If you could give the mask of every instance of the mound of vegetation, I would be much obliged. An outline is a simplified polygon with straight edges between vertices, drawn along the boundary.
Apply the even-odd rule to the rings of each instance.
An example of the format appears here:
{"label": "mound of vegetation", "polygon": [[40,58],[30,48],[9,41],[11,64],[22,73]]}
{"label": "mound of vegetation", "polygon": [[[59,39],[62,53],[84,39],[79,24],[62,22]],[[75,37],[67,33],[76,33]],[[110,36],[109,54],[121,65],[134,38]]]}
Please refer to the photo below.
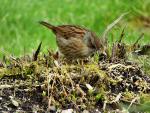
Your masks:
{"label": "mound of vegetation", "polygon": [[[24,56],[21,58],[13,58],[5,59],[5,63],[1,63],[0,73],[1,81],[0,89],[1,91],[1,110],[6,111],[12,111],[17,112],[30,111],[34,112],[35,111],[41,112],[50,111],[57,112],[55,111],[61,112],[62,109],[73,109],[79,112],[86,110],[93,112],[99,111],[103,111],[122,110],[126,108],[128,110],[133,106],[137,108],[136,106],[140,106],[143,101],[142,100],[149,97],[150,89],[150,78],[136,62],[130,61],[127,59],[126,54],[122,54],[120,49],[125,48],[123,44],[118,42],[114,44],[113,51],[115,47],[116,49],[114,53],[109,58],[105,59],[102,58],[96,54],[91,58],[69,64],[63,59],[55,60],[51,51],[46,55],[41,55],[32,57],[28,56]],[[120,46],[119,48],[115,46]]]}
{"label": "mound of vegetation", "polygon": [[132,45],[128,45],[122,42],[122,39],[124,35],[124,30],[123,30],[120,37],[119,41],[114,42],[112,46],[106,45],[107,56],[103,56],[96,53],[94,56],[86,59],[74,61],[68,63],[65,59],[56,59],[54,53],[55,52],[50,51],[46,54],[39,54],[41,46],[41,42],[33,56],[26,55],[20,58],[10,57],[4,57],[0,65],[0,111],[7,112],[59,112],[70,112],[82,112],[86,113],[91,112],[133,112],[144,111],[148,110],[149,103],[144,104],[146,100],[150,99],[150,78],[148,70],[149,69],[148,61],[146,67],[145,64],[140,62],[142,58],[148,59],[149,57],[148,52],[150,47],[147,45],[142,46],[138,44],[138,41],[143,35],[140,36],[136,42]]}

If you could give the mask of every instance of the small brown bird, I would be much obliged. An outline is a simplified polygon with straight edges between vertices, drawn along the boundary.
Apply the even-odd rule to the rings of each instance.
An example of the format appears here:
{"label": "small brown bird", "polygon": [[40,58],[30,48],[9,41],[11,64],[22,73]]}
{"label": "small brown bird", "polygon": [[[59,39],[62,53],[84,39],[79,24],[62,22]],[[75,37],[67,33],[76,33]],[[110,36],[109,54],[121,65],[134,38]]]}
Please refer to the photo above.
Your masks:
{"label": "small brown bird", "polygon": [[91,32],[91,31],[81,27],[72,25],[66,25],[54,26],[46,22],[42,21],[39,23],[41,24],[50,29],[51,29],[56,36],[56,39],[60,53],[61,53],[68,59],[73,59],[84,58],[89,56],[93,54],[94,52],[99,51],[103,52],[104,48],[102,41],[97,37],[95,33]]}

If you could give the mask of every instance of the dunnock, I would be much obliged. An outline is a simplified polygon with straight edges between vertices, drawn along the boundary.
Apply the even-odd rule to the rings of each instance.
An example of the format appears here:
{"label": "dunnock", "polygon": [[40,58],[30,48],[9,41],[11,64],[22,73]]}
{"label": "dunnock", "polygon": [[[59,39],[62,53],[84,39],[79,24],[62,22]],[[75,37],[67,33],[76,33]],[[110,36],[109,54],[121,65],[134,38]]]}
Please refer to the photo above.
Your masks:
{"label": "dunnock", "polygon": [[41,24],[52,30],[55,35],[56,35],[56,39],[57,43],[60,53],[61,53],[68,59],[74,59],[83,58],[87,57],[91,55],[95,52],[98,51],[102,51],[103,53],[104,49],[103,42],[97,37],[95,33],[91,32],[91,31],[86,29],[79,26],[70,25],[66,25],[54,26],[46,22],[42,21],[39,23]]}

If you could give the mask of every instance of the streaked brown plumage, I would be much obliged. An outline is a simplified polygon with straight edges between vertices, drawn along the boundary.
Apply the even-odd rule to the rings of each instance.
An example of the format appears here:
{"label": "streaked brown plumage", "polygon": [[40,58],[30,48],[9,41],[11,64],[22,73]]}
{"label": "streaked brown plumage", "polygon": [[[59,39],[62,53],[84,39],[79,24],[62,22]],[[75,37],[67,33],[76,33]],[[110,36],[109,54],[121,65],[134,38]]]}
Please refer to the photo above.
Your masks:
{"label": "streaked brown plumage", "polygon": [[96,51],[103,48],[103,45],[99,38],[94,34],[96,33],[91,32],[91,31],[81,27],[72,25],[66,25],[54,26],[46,22],[42,21],[39,23],[41,24],[52,30],[53,32],[56,36],[56,40],[60,51],[66,58],[70,59],[74,59],[87,57],[94,53]]}

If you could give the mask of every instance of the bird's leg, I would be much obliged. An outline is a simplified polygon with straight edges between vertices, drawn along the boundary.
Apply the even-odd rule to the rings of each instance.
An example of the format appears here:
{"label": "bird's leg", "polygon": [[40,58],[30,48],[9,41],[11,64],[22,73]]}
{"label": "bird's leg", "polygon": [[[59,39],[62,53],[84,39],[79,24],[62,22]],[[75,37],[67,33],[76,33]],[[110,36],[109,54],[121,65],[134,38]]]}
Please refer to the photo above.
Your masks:
{"label": "bird's leg", "polygon": [[79,65],[83,66],[84,64],[84,60],[82,59],[76,59],[77,65]]}

